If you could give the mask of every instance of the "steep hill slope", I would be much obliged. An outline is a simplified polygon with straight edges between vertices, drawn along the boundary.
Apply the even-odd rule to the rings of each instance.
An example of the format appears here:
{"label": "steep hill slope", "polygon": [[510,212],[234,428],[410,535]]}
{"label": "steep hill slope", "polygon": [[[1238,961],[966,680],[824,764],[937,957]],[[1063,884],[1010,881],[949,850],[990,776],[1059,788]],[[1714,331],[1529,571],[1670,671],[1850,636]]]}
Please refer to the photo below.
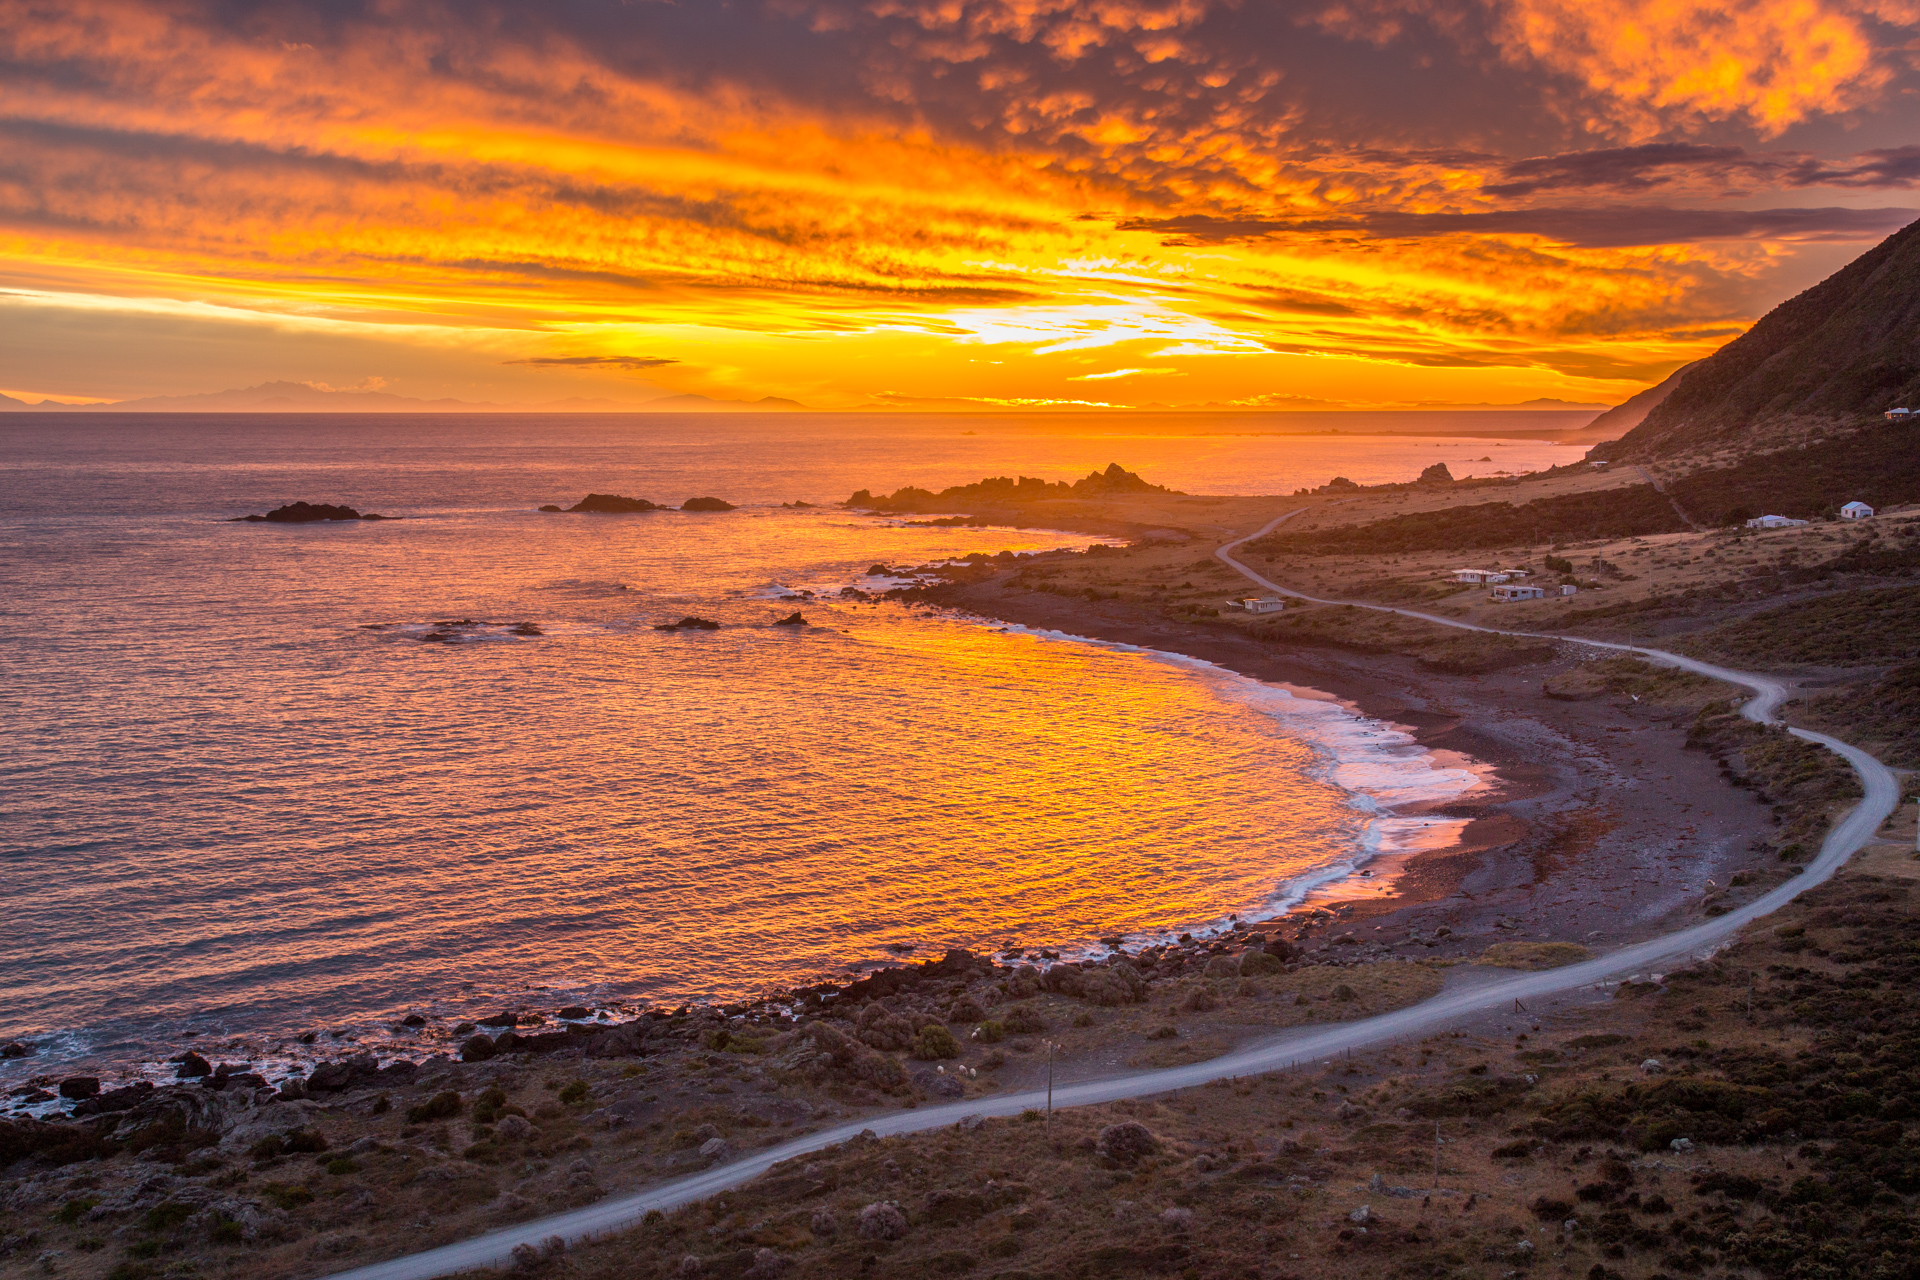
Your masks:
{"label": "steep hill slope", "polygon": [[1617,440],[1642,423],[1649,414],[1670,396],[1684,374],[1695,365],[1689,363],[1676,370],[1660,382],[1602,413],[1586,426],[1561,437],[1561,442],[1566,444],[1597,443]]}
{"label": "steep hill slope", "polygon": [[1814,425],[1846,426],[1891,407],[1920,402],[1920,222],[1900,231],[1823,282],[1773,309],[1745,334],[1690,369],[1668,397],[1618,443],[1596,449],[1595,457],[1636,460],[1701,454],[1729,446],[1758,450],[1792,442]]}

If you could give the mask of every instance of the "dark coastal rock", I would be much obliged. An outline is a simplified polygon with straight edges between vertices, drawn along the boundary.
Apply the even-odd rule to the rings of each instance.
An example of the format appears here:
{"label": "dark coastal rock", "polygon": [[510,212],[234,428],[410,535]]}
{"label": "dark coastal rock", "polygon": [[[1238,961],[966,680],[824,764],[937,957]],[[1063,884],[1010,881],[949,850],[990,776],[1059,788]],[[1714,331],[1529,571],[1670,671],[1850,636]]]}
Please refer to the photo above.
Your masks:
{"label": "dark coastal rock", "polygon": [[198,1053],[189,1052],[181,1058],[176,1074],[177,1079],[195,1079],[212,1075],[212,1065]]}
{"label": "dark coastal rock", "polygon": [[886,565],[882,563],[873,563],[867,571],[868,575],[873,576],[891,576],[892,570]]}
{"label": "dark coastal rock", "polygon": [[580,512],[591,513],[641,513],[665,509],[659,505],[643,499],[630,498],[619,495],[591,493],[582,500],[565,510],[570,513]]}
{"label": "dark coastal rock", "polygon": [[802,614],[797,611],[784,618],[776,620],[773,626],[805,627],[809,625]]}
{"label": "dark coastal rock", "polygon": [[485,1061],[494,1057],[497,1051],[493,1041],[486,1036],[476,1034],[463,1043],[460,1055],[463,1062],[476,1062]]}
{"label": "dark coastal rock", "polygon": [[281,506],[263,515],[250,515],[232,518],[227,522],[248,522],[301,523],[329,521],[377,521],[397,518],[371,513],[363,514],[346,505],[310,504],[303,501]]}
{"label": "dark coastal rock", "polygon": [[519,1025],[520,1019],[518,1014],[511,1012],[503,1012],[479,1020],[479,1025],[483,1027],[505,1027],[510,1028]]}
{"label": "dark coastal rock", "polygon": [[1453,483],[1454,479],[1445,463],[1441,462],[1433,464],[1423,469],[1416,483],[1428,485]]}
{"label": "dark coastal rock", "polygon": [[416,1013],[408,1015],[401,1020],[403,1026],[414,1028],[425,1026],[428,1020],[423,1016]]}
{"label": "dark coastal rock", "polygon": [[58,1085],[59,1095],[64,1098],[78,1100],[92,1097],[100,1093],[100,1080],[96,1077],[75,1076],[64,1079]]}
{"label": "dark coastal rock", "polygon": [[11,1042],[0,1048],[0,1059],[15,1059],[31,1056],[35,1051],[34,1047],[20,1042]]}
{"label": "dark coastal rock", "polygon": [[586,1007],[572,1004],[557,1011],[556,1016],[561,1019],[568,1020],[584,1019],[591,1016],[591,1011]]}
{"label": "dark coastal rock", "polygon": [[538,510],[544,513],[559,513],[564,510],[556,504],[546,504],[539,507]]}
{"label": "dark coastal rock", "polygon": [[155,1086],[149,1081],[138,1081],[122,1087],[102,1092],[88,1101],[101,1113],[119,1113],[133,1110],[155,1090]]}
{"label": "dark coastal rock", "polygon": [[723,512],[737,509],[735,505],[714,497],[708,496],[690,498],[679,508],[685,512]]}
{"label": "dark coastal rock", "polygon": [[687,616],[674,623],[666,624],[657,624],[653,629],[663,631],[686,630],[701,630],[708,631],[720,629],[721,623],[693,616]]}
{"label": "dark coastal rock", "polygon": [[373,1054],[362,1054],[342,1060],[317,1064],[308,1075],[307,1088],[310,1093],[339,1092],[378,1081],[380,1074]]}

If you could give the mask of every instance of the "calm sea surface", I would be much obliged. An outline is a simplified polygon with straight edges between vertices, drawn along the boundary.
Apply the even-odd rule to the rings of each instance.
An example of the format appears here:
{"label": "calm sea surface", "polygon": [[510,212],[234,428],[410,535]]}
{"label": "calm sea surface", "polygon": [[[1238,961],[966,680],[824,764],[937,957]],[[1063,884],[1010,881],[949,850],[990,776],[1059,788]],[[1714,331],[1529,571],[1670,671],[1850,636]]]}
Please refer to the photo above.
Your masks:
{"label": "calm sea surface", "polygon": [[[0,1038],[34,1042],[37,1057],[0,1066],[0,1083],[66,1060],[131,1066],[176,1052],[187,1030],[259,1062],[297,1054],[300,1032],[342,1033],[385,1050],[399,1014],[731,998],[942,947],[1081,946],[1115,931],[1141,938],[1283,903],[1377,849],[1418,842],[1427,824],[1391,818],[1393,803],[1455,794],[1473,781],[1344,710],[1187,661],[884,605],[808,602],[809,629],[773,628],[783,588],[859,585],[869,564],[1085,544],[1084,535],[925,527],[780,502],[834,503],[859,487],[944,486],[1002,473],[1072,479],[1114,461],[1186,492],[1285,492],[1342,474],[1361,482],[1404,479],[1439,459],[1459,474],[1564,463],[1580,451],[1522,441],[1274,435],[1206,423],[731,416],[82,417],[17,414],[0,417],[0,868],[10,944],[0,952]],[[711,493],[742,505],[732,514],[539,515],[593,490],[673,502]],[[218,523],[297,499],[344,502],[406,521],[294,527]],[[653,630],[687,613],[726,623],[709,634]],[[469,619],[454,643],[422,643],[440,621]]]}

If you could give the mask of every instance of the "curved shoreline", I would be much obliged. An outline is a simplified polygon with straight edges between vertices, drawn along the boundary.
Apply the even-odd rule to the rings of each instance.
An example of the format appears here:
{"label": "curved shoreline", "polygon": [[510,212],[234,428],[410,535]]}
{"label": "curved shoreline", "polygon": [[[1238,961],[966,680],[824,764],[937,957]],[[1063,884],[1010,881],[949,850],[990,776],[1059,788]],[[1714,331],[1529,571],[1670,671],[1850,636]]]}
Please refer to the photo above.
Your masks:
{"label": "curved shoreline", "polygon": [[[1864,796],[1828,833],[1817,856],[1796,877],[1728,913],[1570,966],[1519,976],[1361,1021],[1266,1037],[1224,1056],[1176,1068],[1129,1073],[1053,1089],[1052,1106],[1080,1106],[1172,1091],[1226,1078],[1287,1069],[1344,1050],[1420,1036],[1518,1000],[1551,995],[1606,981],[1671,959],[1711,954],[1745,926],[1830,878],[1876,831],[1898,802],[1900,788],[1890,769],[1866,752],[1827,735],[1788,726],[1793,736],[1828,747],[1848,761],[1862,781]],[[731,1164],[572,1212],[546,1217],[447,1246],[335,1274],[348,1280],[420,1280],[509,1262],[514,1246],[556,1236],[574,1240],[605,1235],[635,1225],[648,1211],[668,1210],[747,1181],[782,1161],[843,1142],[866,1130],[889,1135],[937,1129],[969,1115],[1006,1116],[1048,1103],[1047,1094],[1031,1091],[856,1121],[785,1143]],[[1372,608],[1467,630],[1564,641],[1633,654],[1753,690],[1740,713],[1758,723],[1774,723],[1773,712],[1786,697],[1785,685],[1763,674],[1740,672],[1642,646],[1531,632],[1506,632],[1395,607],[1320,599],[1270,582],[1231,556],[1232,550],[1292,518],[1296,510],[1216,549],[1216,557],[1255,583],[1297,599]]]}

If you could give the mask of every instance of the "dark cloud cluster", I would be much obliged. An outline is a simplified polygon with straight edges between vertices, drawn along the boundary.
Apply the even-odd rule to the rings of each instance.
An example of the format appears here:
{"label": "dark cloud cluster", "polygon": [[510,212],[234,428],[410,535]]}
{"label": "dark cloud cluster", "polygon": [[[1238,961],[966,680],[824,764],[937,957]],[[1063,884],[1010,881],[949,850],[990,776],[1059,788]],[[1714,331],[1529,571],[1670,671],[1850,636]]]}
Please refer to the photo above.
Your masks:
{"label": "dark cloud cluster", "polygon": [[1742,147],[1662,143],[1624,148],[1598,149],[1527,159],[1499,166],[1495,178],[1481,189],[1492,197],[1521,198],[1546,192],[1583,189],[1640,192],[1677,187],[1745,193],[1757,189],[1827,187],[1866,189],[1910,189],[1920,182],[1920,146],[1870,150],[1841,161],[1826,161],[1802,152],[1751,152]]}
{"label": "dark cloud cluster", "polygon": [[1783,208],[1756,210],[1702,209],[1626,205],[1601,207],[1550,207],[1500,211],[1415,213],[1388,210],[1353,217],[1285,220],[1217,218],[1203,215],[1121,221],[1116,229],[1165,233],[1167,245],[1186,246],[1301,235],[1352,234],[1391,239],[1463,235],[1528,235],[1591,249],[1752,239],[1809,242],[1879,239],[1920,217],[1920,208]]}
{"label": "dark cloud cluster", "polygon": [[615,368],[630,371],[640,371],[680,363],[672,358],[641,356],[577,356],[573,357],[531,357],[501,362],[510,365],[524,365],[548,368]]}

